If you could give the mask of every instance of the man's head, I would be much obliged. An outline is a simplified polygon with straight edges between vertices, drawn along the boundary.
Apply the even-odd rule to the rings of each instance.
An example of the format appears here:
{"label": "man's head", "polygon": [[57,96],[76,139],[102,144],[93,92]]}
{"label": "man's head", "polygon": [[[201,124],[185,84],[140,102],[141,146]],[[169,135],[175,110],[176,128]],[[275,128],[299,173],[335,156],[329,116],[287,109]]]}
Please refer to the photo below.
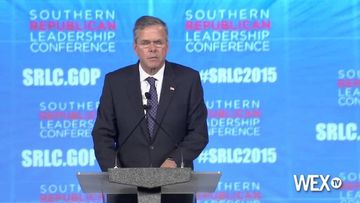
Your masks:
{"label": "man's head", "polygon": [[133,30],[134,38],[133,46],[134,50],[138,56],[142,67],[147,73],[152,75],[156,73],[163,66],[168,49],[168,30],[166,24],[160,19],[155,17],[149,16],[141,16],[136,22]]}

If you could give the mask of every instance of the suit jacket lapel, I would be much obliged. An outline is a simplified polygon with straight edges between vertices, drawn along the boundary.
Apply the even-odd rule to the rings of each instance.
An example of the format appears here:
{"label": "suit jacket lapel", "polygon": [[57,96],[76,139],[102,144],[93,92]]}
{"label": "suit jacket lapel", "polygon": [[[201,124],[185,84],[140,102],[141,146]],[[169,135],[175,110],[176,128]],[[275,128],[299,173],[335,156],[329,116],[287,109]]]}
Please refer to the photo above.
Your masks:
{"label": "suit jacket lapel", "polygon": [[[127,89],[127,95],[133,106],[134,112],[133,111],[135,120],[134,121],[134,125],[136,125],[140,118],[141,119],[144,115],[144,111],[143,107],[141,90],[140,83],[140,77],[138,69],[138,64],[137,64],[133,66],[133,67],[128,78],[129,81]],[[140,125],[142,129],[147,140],[149,141],[149,132],[147,126],[147,125],[145,118],[142,123]]]}
{"label": "suit jacket lapel", "polygon": [[[172,66],[166,61],[164,73],[163,82],[161,92],[159,105],[157,110],[156,119],[159,124],[161,124],[161,123],[169,105],[173,97],[176,88],[175,79],[175,75],[173,71]],[[159,129],[159,126],[157,126],[155,134],[156,136]]]}

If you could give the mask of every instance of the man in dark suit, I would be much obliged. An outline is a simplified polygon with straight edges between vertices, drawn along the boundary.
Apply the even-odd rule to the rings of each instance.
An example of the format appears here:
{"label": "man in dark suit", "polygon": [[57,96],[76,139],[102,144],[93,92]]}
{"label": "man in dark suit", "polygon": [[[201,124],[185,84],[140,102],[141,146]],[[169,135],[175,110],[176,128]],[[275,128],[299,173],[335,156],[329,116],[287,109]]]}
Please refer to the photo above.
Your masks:
{"label": "man in dark suit", "polygon": [[[201,152],[208,142],[208,136],[206,119],[207,115],[199,73],[193,69],[177,64],[169,62],[165,59],[168,49],[168,32],[166,24],[160,19],[149,16],[143,16],[136,21],[134,29],[134,39],[133,48],[139,59],[138,63],[117,70],[106,75],[95,124],[92,133],[94,144],[95,154],[102,171],[106,171],[115,166],[115,156],[119,161],[119,167],[165,167],[172,168],[179,167],[184,163],[185,167],[193,167],[193,161]],[[162,202],[180,203],[193,202],[193,195],[162,195]],[[136,202],[136,195],[108,195],[108,202]]]}

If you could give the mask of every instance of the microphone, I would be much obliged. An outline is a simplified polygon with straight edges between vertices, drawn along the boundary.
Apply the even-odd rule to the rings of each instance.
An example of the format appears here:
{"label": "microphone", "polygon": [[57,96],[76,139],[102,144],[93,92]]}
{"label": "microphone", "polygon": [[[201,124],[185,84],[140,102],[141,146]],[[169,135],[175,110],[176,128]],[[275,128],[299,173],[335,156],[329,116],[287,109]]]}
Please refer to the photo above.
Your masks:
{"label": "microphone", "polygon": [[149,118],[153,120],[154,122],[164,133],[180,151],[180,155],[182,157],[180,157],[181,159],[180,168],[184,168],[184,163],[182,149],[179,145],[162,126],[161,124],[157,122],[155,118],[150,114],[147,113],[147,111],[152,107],[149,105],[143,105],[145,110],[146,110],[146,117],[147,115],[149,120]]}
{"label": "microphone", "polygon": [[143,108],[146,112],[145,117],[147,113],[147,109],[148,111],[151,107],[151,105],[147,105],[145,104],[144,103]]}
{"label": "microphone", "polygon": [[[146,115],[143,115],[136,124],[131,130],[127,136],[122,142],[122,143],[117,145],[117,148],[115,156],[115,164],[114,168],[118,168],[119,167],[118,164],[118,155],[123,144],[126,143],[126,142],[132,134],[139,126],[141,123],[146,117]],[[150,106],[145,105],[142,107],[146,110],[148,108],[150,108]]]}
{"label": "microphone", "polygon": [[151,94],[149,92],[145,92],[145,95],[146,99],[150,100],[151,98]]}

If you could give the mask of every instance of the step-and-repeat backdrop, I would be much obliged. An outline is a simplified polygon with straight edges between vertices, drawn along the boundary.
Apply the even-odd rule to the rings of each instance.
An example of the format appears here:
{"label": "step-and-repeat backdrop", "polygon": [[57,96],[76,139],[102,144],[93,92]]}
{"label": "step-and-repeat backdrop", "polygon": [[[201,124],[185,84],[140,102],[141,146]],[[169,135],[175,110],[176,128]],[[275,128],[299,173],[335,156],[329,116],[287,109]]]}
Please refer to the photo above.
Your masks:
{"label": "step-and-repeat backdrop", "polygon": [[7,1],[0,2],[0,59],[1,132],[0,163],[1,169],[0,202],[102,202],[101,194],[83,194],[76,178],[76,172],[100,172],[95,159],[91,134],[105,73],[138,61],[132,49],[132,30],[135,20],[141,15],[153,15],[161,18],[168,24],[170,45],[168,60],[192,67],[200,72],[209,114],[207,119],[210,139],[208,146],[195,161],[196,171],[222,171],[222,176],[215,193],[197,195],[198,202],[205,203],[330,202],[351,203],[360,202],[360,146],[360,2],[356,0],[336,1],[319,0],[291,1],[272,0],[266,1],[232,1],[228,0],[212,2],[203,0],[168,1],[164,0],[132,1],[101,0],[93,1]]}

